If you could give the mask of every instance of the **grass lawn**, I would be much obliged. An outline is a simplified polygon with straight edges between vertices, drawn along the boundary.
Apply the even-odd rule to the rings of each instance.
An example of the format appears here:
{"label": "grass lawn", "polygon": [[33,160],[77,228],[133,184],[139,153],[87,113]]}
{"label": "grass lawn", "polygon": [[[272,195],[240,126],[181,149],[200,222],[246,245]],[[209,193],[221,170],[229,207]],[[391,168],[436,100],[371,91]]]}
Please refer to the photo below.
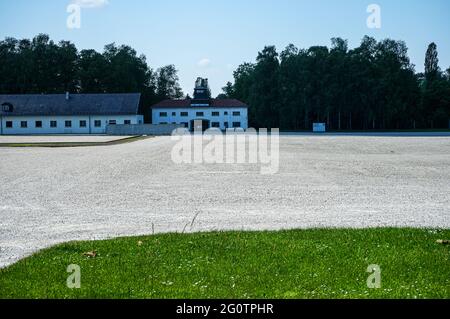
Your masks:
{"label": "grass lawn", "polygon": [[[450,246],[438,243],[437,240],[450,239],[450,230],[390,229],[343,230],[299,230],[275,232],[226,232],[187,234],[167,234],[144,237],[124,238],[105,241],[67,243],[41,252],[10,267],[0,271],[0,298],[276,298],[450,298]],[[377,263],[381,268],[382,288],[370,290],[367,285],[367,266]],[[66,270],[71,263],[81,266],[81,289],[67,289],[66,281],[69,274]],[[97,251],[96,257],[86,257],[84,253]]]}

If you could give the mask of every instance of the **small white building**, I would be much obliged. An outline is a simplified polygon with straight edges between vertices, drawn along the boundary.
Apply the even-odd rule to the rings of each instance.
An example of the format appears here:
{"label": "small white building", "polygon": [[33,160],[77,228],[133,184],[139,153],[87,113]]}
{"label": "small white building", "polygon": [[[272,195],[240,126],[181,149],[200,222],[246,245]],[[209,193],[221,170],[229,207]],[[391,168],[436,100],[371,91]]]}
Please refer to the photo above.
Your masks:
{"label": "small white building", "polygon": [[144,118],[139,113],[140,94],[67,94],[35,95],[0,95],[0,135],[72,134],[105,134],[107,126],[121,124],[129,125],[134,124],[143,124]]}
{"label": "small white building", "polygon": [[193,99],[175,100],[166,100],[152,106],[152,123],[156,125],[163,124],[172,124],[183,125],[191,130],[194,130],[194,123],[202,122],[203,130],[210,128],[217,128],[224,130],[231,128],[239,128],[248,129],[248,106],[242,102],[234,99],[211,99],[207,79],[198,78],[197,80]]}

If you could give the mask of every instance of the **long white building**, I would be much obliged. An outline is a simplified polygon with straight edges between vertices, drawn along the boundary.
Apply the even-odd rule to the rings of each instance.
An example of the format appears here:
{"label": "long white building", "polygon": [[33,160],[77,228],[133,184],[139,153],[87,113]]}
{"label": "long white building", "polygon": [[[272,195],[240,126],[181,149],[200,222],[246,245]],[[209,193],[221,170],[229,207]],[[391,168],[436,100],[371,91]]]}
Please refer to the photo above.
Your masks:
{"label": "long white building", "polygon": [[172,124],[183,125],[191,130],[194,130],[194,125],[199,122],[203,123],[203,130],[210,128],[217,128],[224,130],[231,128],[239,128],[248,129],[248,106],[243,102],[233,99],[211,99],[207,79],[203,79],[199,78],[197,81],[193,99],[175,100],[166,100],[152,106],[152,123],[156,125],[161,124]]}
{"label": "long white building", "polygon": [[0,95],[0,135],[65,134],[105,134],[107,126],[121,124],[129,125],[134,124],[143,124],[144,118],[139,113],[140,94],[67,94],[35,95]]}

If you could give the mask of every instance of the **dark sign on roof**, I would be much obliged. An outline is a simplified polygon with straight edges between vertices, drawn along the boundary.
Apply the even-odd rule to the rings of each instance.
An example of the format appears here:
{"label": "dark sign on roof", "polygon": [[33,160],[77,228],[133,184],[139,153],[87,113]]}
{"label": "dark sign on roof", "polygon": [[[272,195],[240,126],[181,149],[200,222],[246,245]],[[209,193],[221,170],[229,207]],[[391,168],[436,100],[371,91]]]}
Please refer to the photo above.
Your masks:
{"label": "dark sign on roof", "polygon": [[187,99],[183,100],[165,100],[152,106],[152,109],[163,108],[182,108],[203,107],[226,108],[249,108],[246,104],[238,100],[234,99],[218,99],[204,100]]}
{"label": "dark sign on roof", "polygon": [[6,105],[10,106],[11,112],[7,112],[2,108],[0,111],[1,115],[18,116],[71,116],[102,115],[137,115],[139,111],[140,93],[131,93],[129,94],[73,94],[27,95],[0,95],[0,105]]}

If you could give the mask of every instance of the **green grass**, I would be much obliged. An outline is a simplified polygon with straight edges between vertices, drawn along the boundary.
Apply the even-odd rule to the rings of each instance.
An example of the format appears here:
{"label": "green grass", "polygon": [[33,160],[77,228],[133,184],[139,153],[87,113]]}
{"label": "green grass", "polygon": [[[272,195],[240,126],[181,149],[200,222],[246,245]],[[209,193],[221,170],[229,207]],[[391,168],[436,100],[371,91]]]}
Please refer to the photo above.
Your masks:
{"label": "green grass", "polygon": [[[130,238],[123,238],[105,241],[68,243],[45,250],[6,269],[0,270],[0,298],[264,298],[450,298],[450,246],[438,244],[437,239],[450,239],[450,230],[388,229],[345,230],[299,230],[275,232],[228,232],[189,234],[170,234]],[[382,287],[378,289],[367,289],[367,267],[372,264],[379,264],[382,270]],[[78,264],[81,268],[81,289],[70,290],[66,286],[68,264]],[[87,258],[83,254],[90,251],[98,251],[97,258]]]}
{"label": "green grass", "polygon": [[125,144],[141,140],[150,138],[146,136],[135,136],[126,138],[105,142],[50,142],[28,143],[0,143],[0,148],[4,147],[15,148],[28,148],[32,147],[41,148],[56,148],[79,147],[105,146],[118,145]]}

